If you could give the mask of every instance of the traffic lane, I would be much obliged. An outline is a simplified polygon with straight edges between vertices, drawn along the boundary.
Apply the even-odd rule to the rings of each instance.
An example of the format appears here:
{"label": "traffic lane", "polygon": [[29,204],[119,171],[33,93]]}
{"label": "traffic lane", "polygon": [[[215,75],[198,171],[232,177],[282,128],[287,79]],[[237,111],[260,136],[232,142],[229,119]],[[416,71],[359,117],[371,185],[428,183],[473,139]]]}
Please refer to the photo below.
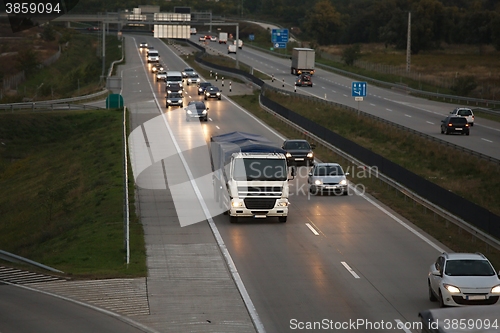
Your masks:
{"label": "traffic lane", "polygon": [[[364,102],[356,103],[351,96],[351,85],[352,80],[333,73],[318,69],[313,78],[315,84],[313,88],[295,88],[300,92],[313,95],[319,98],[326,98],[361,110],[407,127],[417,129],[419,121],[428,131],[431,125],[437,125],[438,131],[441,120],[457,105],[424,100],[397,92],[373,86],[369,88],[369,94]],[[496,158],[500,158],[500,127],[498,123],[481,119],[477,121],[474,131],[482,142],[476,143],[467,143],[464,147]],[[254,59],[260,52],[252,50],[247,52],[249,64],[262,71],[266,72],[266,68],[258,67],[263,64],[273,63],[273,65],[265,65],[272,68],[281,68],[286,69],[283,59],[275,57],[269,57],[256,60]],[[294,89],[293,85],[294,79],[285,74],[286,70],[282,70],[285,88],[290,90]],[[277,75],[275,86],[283,85],[279,75]],[[324,85],[318,85],[316,80],[325,80]],[[448,141],[447,137],[441,139]],[[485,125],[480,124],[484,121]]]}
{"label": "traffic lane", "polygon": [[[221,108],[215,112],[216,117],[212,113],[210,117],[214,120],[208,124],[201,124],[202,128],[207,128],[208,131],[217,129],[222,131],[223,133],[228,132],[224,129],[227,127],[233,130],[244,130],[249,131],[249,124],[252,122],[251,119],[242,119],[241,115],[237,108],[232,108],[230,103],[226,103],[229,102],[224,100],[222,101],[212,101]],[[371,288],[365,286],[359,290],[364,290],[363,295],[354,297],[354,304],[349,304],[350,308],[355,308],[353,312],[358,317],[372,318],[375,320],[378,316],[378,320],[386,318],[389,320],[393,320],[402,316],[398,313],[395,313],[393,308],[390,303],[383,307],[381,306],[382,311],[375,316],[371,317],[371,313],[373,313],[373,309],[370,306],[369,309],[363,309],[364,304],[369,304],[368,299],[363,299],[364,295],[370,295],[369,299],[375,298],[381,300],[377,302],[383,304],[383,297]],[[293,314],[294,308],[287,307],[287,313],[278,313],[276,318],[272,318],[266,323],[272,327],[278,325],[280,329],[288,327],[289,321],[288,317]],[[286,251],[283,255],[275,255],[282,252],[274,250],[262,252],[258,257],[256,261],[261,263],[264,257],[265,258],[276,256],[278,262],[286,262],[288,258],[292,260],[295,258],[294,251]],[[201,167],[199,159],[199,154],[197,154],[193,148],[187,152],[185,154],[190,166],[192,166],[194,170]],[[179,120],[176,123],[180,132],[187,133],[187,137],[191,137],[196,133],[201,132],[197,129],[194,131],[189,128],[192,124],[196,126],[196,123],[190,124],[186,124],[182,122],[182,117],[178,117]],[[297,280],[290,290],[299,290],[299,294],[304,294],[308,293],[310,288],[307,281]],[[309,267],[302,267],[293,265],[294,268],[298,268],[299,273],[295,272],[290,272],[286,270],[283,273],[282,279],[286,281],[289,276],[299,276],[304,274],[309,271]],[[266,300],[268,294],[274,289],[272,282],[271,285],[262,295],[257,296],[257,300]],[[310,318],[316,318],[314,313],[319,313],[323,316],[327,315],[328,313],[321,312],[312,305],[308,304],[308,308],[312,307],[314,311],[311,311]],[[350,273],[345,270],[344,266],[341,266],[341,260],[336,260],[337,265],[335,269],[344,269],[344,271],[340,270],[344,274],[349,277]],[[269,309],[268,307],[264,305],[266,307],[258,309],[259,313],[263,312],[266,313],[274,311]],[[303,304],[300,298],[295,300],[288,300],[286,303],[294,304],[293,301],[297,304]],[[228,224],[227,216],[220,216],[216,218],[216,221],[221,218],[224,224]],[[332,308],[332,304],[328,303],[326,304],[322,304],[318,307],[325,309],[329,307]],[[252,281],[254,279],[252,275],[256,273],[240,274],[242,277],[246,277],[250,276]],[[343,291],[345,287],[342,283],[335,280],[331,284],[343,286]],[[306,242],[300,245],[303,249],[311,245]],[[200,174],[205,174],[208,169],[201,168]],[[356,295],[356,287],[348,295]],[[350,315],[346,315],[340,319],[351,319]],[[334,272],[325,274],[328,278],[332,275],[335,276]],[[270,262],[269,267],[275,266],[277,262]],[[292,292],[286,289],[282,294],[288,294]],[[207,133],[203,135],[210,136],[216,133]],[[316,304],[315,303],[314,299],[306,303]],[[334,304],[343,302],[339,300],[335,300]],[[250,254],[253,250],[243,251]],[[250,293],[252,299],[255,299],[254,294]],[[219,121],[219,117],[223,117],[224,121]],[[304,235],[310,229],[304,229]],[[330,253],[324,257],[327,258],[331,257]],[[426,262],[424,270],[429,266]],[[276,298],[278,299],[282,299],[281,295]],[[350,299],[346,294],[344,298]],[[326,266],[322,264],[317,267],[320,267]],[[275,281],[281,281],[278,277]],[[227,239],[224,235],[223,237],[227,242]],[[276,222],[273,224],[282,225]],[[169,113],[169,115],[174,115],[174,113]],[[289,217],[293,219],[293,214]],[[385,240],[380,243],[384,244]],[[339,291],[337,294],[342,295]],[[215,128],[219,125],[219,129]],[[192,173],[196,174],[196,170]],[[293,200],[292,202],[292,208],[293,210]],[[248,271],[252,271],[255,269],[251,269]],[[331,243],[328,247],[331,248]],[[287,257],[291,254],[292,253],[291,257]],[[232,256],[234,254],[230,251]],[[250,243],[254,243],[252,240]],[[256,253],[259,251],[253,251]],[[410,310],[409,312],[414,312]]]}
{"label": "traffic lane", "polygon": [[[292,196],[288,222],[283,224],[274,219],[242,219],[236,224],[230,224],[226,215],[218,218],[216,222],[258,312],[268,332],[290,332],[290,320],[294,318],[303,321],[319,321],[325,318],[341,322],[360,319],[375,321],[391,321],[400,320],[404,322],[418,321],[418,311],[434,306],[427,300],[426,277],[428,267],[435,259],[439,252],[420,239],[359,196],[329,196],[309,197],[305,194]],[[360,278],[355,278],[341,262],[346,262]],[[312,224],[319,233],[316,237],[305,224]]]}
{"label": "traffic lane", "polygon": [[135,327],[125,321],[125,318],[118,315],[113,316],[108,312],[102,312],[97,310],[97,308],[92,308],[39,292],[34,291],[11,285],[0,284],[0,332],[4,333],[15,332],[23,332],[27,333],[32,332],[40,333],[65,332],[85,333],[104,332],[117,332],[132,333],[147,332],[147,330]]}

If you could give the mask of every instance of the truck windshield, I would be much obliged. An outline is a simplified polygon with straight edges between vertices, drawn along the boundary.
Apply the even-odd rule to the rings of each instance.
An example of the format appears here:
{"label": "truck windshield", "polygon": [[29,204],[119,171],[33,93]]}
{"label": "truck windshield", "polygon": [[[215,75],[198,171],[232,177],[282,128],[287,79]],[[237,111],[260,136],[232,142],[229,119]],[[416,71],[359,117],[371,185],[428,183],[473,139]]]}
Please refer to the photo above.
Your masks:
{"label": "truck windshield", "polygon": [[233,178],[238,181],[251,181],[255,180],[268,181],[286,181],[288,176],[286,162],[284,159],[268,159],[244,158],[242,159],[236,159],[233,172]]}

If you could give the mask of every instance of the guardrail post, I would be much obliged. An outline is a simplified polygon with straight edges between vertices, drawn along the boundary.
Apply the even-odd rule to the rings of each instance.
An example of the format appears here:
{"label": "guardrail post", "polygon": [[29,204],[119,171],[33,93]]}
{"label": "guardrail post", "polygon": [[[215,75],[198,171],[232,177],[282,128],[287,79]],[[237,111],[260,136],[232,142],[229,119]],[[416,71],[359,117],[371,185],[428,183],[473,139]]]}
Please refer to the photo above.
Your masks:
{"label": "guardrail post", "polygon": [[32,111],[34,111],[35,103],[32,103]]}

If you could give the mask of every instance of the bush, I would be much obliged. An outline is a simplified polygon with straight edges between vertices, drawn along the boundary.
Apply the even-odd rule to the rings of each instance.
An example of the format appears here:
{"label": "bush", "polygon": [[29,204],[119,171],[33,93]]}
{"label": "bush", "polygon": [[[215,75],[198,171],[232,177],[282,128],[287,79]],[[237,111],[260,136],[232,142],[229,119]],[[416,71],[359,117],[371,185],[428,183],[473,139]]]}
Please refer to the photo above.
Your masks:
{"label": "bush", "polygon": [[345,64],[349,66],[353,66],[355,61],[359,59],[361,55],[361,48],[359,44],[355,44],[348,47],[343,50],[342,55],[342,60]]}
{"label": "bush", "polygon": [[474,77],[469,75],[470,76],[464,76],[458,77],[455,81],[455,82],[451,88],[454,93],[459,96],[466,96],[471,92],[477,87],[477,83],[475,81]]}

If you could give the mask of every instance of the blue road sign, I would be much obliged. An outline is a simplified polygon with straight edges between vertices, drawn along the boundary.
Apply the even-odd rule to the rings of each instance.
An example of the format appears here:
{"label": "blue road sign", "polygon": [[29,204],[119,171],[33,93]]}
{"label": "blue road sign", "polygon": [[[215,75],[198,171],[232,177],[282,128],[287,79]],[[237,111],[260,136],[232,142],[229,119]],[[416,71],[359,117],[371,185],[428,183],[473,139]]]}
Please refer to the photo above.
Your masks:
{"label": "blue road sign", "polygon": [[272,29],[271,41],[273,44],[278,43],[287,43],[289,38],[289,34],[288,29]]}
{"label": "blue road sign", "polygon": [[364,97],[366,96],[367,84],[366,82],[352,82],[351,93],[352,91],[352,97]]}
{"label": "blue road sign", "polygon": [[250,34],[249,36],[249,40],[252,41],[256,38],[255,37],[254,34]]}
{"label": "blue road sign", "polygon": [[273,44],[274,48],[286,48],[286,43],[282,42],[274,42]]}

